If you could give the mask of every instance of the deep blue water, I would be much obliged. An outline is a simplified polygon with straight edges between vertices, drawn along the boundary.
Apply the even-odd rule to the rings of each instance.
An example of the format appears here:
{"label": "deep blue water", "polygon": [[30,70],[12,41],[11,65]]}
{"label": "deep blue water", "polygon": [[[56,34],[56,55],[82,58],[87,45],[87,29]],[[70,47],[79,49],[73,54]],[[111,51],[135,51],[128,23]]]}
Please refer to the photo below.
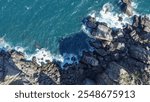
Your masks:
{"label": "deep blue water", "polygon": [[[45,48],[49,50],[54,54],[59,54],[61,50],[68,52],[70,46],[70,50],[77,50],[75,49],[81,47],[81,49],[88,45],[84,44],[79,44],[81,43],[74,44],[76,40],[76,42],[81,41],[81,37],[83,41],[85,35],[79,36],[75,34],[80,31],[81,27],[81,22],[82,18],[86,16],[86,15],[94,10],[100,10],[104,4],[108,2],[112,3],[116,10],[118,4],[118,0],[0,0],[0,37],[1,37],[5,36],[5,40],[9,43],[14,46],[21,46],[28,49],[26,49],[28,53],[32,53],[34,52],[36,48]],[[150,14],[150,11],[149,0],[136,0],[135,1],[138,5],[138,9],[137,7],[136,11],[143,14]],[[76,36],[75,41],[73,40],[72,36]],[[65,41],[62,40],[63,38],[69,42]],[[64,42],[65,45],[61,44]],[[70,36],[72,40],[69,39]]]}

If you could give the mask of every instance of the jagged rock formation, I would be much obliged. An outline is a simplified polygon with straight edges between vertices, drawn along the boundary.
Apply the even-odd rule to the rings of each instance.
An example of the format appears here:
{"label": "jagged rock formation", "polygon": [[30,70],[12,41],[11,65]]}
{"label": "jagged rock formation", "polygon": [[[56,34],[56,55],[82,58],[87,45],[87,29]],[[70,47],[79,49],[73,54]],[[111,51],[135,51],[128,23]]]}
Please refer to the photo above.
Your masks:
{"label": "jagged rock formation", "polygon": [[131,6],[132,0],[121,0],[121,10],[126,14],[129,16],[132,16],[133,14],[133,7]]}
{"label": "jagged rock formation", "polygon": [[[44,84],[50,84],[48,85],[55,84],[60,84],[60,75],[58,66],[56,64],[52,63],[49,61],[47,61],[47,64],[42,64],[42,66],[39,66],[36,62],[35,57],[33,57],[32,61],[27,61],[25,58],[23,53],[13,50],[9,52],[3,51],[3,50],[0,52],[2,60],[1,58],[0,62],[1,62],[3,66],[2,67],[4,71],[3,72],[3,77],[1,74],[1,79],[3,79],[3,82],[0,84],[17,84],[19,82],[21,84]],[[7,54],[5,54],[1,53],[3,52]]]}
{"label": "jagged rock formation", "polygon": [[[84,64],[86,62],[87,65],[92,65],[88,62],[94,63],[98,63],[99,68],[100,72],[96,71],[97,72],[93,72],[94,77],[88,76],[87,77],[92,79],[94,80],[96,84],[146,84],[150,84],[150,73],[146,70],[150,68],[150,39],[150,31],[149,33],[150,24],[149,26],[150,21],[148,17],[143,17],[139,16],[139,17],[135,15],[133,20],[133,24],[132,25],[128,24],[124,28],[124,29],[114,29],[107,27],[106,23],[96,22],[96,24],[97,24],[103,25],[100,29],[98,25],[97,26],[97,28],[94,28],[94,32],[94,33],[98,33],[97,36],[93,35],[93,32],[90,32],[94,39],[96,40],[91,40],[90,45],[93,47],[94,51],[92,52],[86,52],[93,56],[89,56],[94,60],[89,59],[89,61],[84,60]],[[94,67],[90,68],[89,66],[86,66],[86,69],[91,69]],[[85,26],[89,29],[93,29],[87,26]],[[90,22],[89,20],[87,23]],[[101,32],[98,31],[102,30],[101,31]],[[89,30],[92,31],[93,31],[93,30]]]}
{"label": "jagged rock formation", "polygon": [[[48,61],[46,64],[38,65],[34,56],[32,61],[27,61],[25,58],[23,53],[18,52],[14,50],[8,51],[0,50],[0,84],[40,84],[49,85],[58,84],[82,84],[89,85],[93,84],[102,85],[137,85],[146,84],[144,85],[150,84],[150,21],[148,17],[144,16],[140,16],[134,15],[133,18],[133,24],[128,24],[122,29],[115,29],[108,27],[106,23],[102,22],[97,22],[94,18],[89,16],[85,18],[82,22],[86,26],[90,33],[91,39],[88,44],[93,48],[93,51],[84,51],[78,63],[70,64],[72,65],[67,65],[65,69],[61,69],[57,63]],[[124,13],[130,16],[132,16],[131,0],[121,0],[122,4],[121,7]]]}

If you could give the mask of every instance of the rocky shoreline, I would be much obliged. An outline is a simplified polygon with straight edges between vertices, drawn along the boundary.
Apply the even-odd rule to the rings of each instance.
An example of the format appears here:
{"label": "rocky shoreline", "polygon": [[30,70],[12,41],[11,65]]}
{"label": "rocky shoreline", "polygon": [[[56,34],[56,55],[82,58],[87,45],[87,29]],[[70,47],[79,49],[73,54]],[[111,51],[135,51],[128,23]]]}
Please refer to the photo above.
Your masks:
{"label": "rocky shoreline", "polygon": [[[150,19],[145,16],[141,16],[133,15],[133,9],[131,5],[131,0],[121,0],[121,10],[129,16],[133,18],[133,24],[126,24],[123,29],[116,29],[108,27],[106,23],[102,22],[97,22],[94,18],[89,16],[84,19],[83,23],[90,32],[92,37],[89,43],[93,50],[94,51],[84,51],[79,62],[71,65],[67,65],[65,69],[60,68],[60,66],[57,62],[53,62],[47,61],[47,63],[42,63],[41,65],[37,64],[35,56],[32,59],[32,61],[27,61],[23,53],[13,50],[7,51],[0,49],[0,84],[7,85],[150,85]],[[117,19],[121,22],[121,18]]]}

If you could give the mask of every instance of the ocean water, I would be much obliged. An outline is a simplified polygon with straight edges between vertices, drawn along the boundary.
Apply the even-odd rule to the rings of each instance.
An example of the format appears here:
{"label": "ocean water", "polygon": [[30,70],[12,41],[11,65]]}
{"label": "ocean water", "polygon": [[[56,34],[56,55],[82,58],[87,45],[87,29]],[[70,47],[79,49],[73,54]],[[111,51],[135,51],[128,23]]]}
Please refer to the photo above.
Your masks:
{"label": "ocean water", "polygon": [[[110,15],[105,15],[101,12],[102,17],[98,20],[102,21],[109,23],[113,26],[119,22],[115,22],[114,14],[120,14],[118,3],[119,0],[0,0],[0,38],[1,36],[0,42],[0,46],[7,47],[13,47],[21,51],[25,51],[30,57],[35,56],[43,55],[47,55],[46,59],[52,60],[57,56],[59,60],[63,61],[64,57],[66,57],[68,53],[72,56],[74,55],[78,55],[80,51],[86,49],[90,49],[86,41],[88,40],[88,36],[80,32],[82,25],[81,20],[89,14],[93,14],[97,11],[98,12],[105,8],[102,7],[107,3],[112,6],[110,13]],[[143,14],[150,14],[149,0],[133,0],[136,13]],[[69,61],[70,59],[65,58]],[[125,19],[127,22],[129,21]],[[120,26],[122,25],[117,25]]]}

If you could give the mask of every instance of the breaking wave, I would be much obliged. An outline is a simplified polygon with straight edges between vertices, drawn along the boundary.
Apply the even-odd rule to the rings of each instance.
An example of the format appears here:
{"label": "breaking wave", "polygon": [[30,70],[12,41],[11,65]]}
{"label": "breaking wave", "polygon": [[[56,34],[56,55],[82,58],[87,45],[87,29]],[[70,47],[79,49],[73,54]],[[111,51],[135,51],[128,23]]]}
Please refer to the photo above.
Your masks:
{"label": "breaking wave", "polygon": [[[38,49],[34,52],[36,53],[31,54],[27,54],[26,52],[26,48],[25,48],[18,46],[13,46],[4,40],[5,37],[1,37],[3,38],[0,38],[0,48],[6,50],[14,49],[16,50],[24,53],[27,60],[31,60],[34,56],[36,57],[37,61],[38,64],[42,64],[40,63],[42,62],[46,63],[46,60],[50,60],[51,61],[56,60],[60,62],[61,64],[62,69],[64,65],[67,64],[78,63],[77,56],[73,54],[69,54],[65,53],[62,55],[56,55],[50,54],[52,53],[48,50],[44,48],[40,49]],[[110,3],[106,3],[106,5],[105,3],[100,11],[92,11],[92,12],[87,15],[89,15],[96,18],[96,21],[103,22],[107,23],[108,26],[114,28],[114,27],[117,28],[123,28],[123,26],[127,23],[131,24],[132,23],[131,18],[130,18],[126,15],[125,14],[114,11],[114,6]],[[82,30],[88,34],[88,31],[84,25],[82,25],[81,30]],[[137,8],[137,4],[136,3],[132,3],[132,4],[135,9]],[[122,21],[119,21],[119,18],[122,18]],[[133,13],[138,15],[138,13],[134,11],[135,12]]]}

